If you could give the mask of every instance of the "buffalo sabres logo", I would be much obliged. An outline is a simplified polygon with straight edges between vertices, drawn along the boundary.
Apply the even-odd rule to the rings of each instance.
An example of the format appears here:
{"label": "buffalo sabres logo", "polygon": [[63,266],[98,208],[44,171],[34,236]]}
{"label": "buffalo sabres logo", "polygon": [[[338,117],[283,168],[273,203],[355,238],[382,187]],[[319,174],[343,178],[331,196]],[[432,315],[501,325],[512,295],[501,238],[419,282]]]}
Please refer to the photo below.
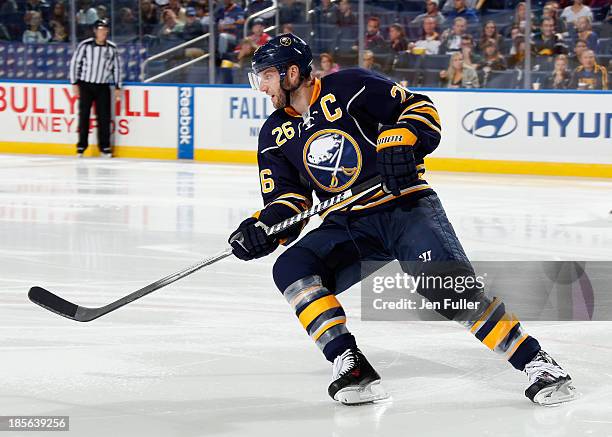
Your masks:
{"label": "buffalo sabres logo", "polygon": [[355,140],[348,133],[334,129],[324,129],[313,134],[307,141],[304,148],[303,160],[307,171],[317,185],[326,191],[335,192],[343,191],[353,183],[357,178],[361,169],[362,159],[360,150]]}
{"label": "buffalo sabres logo", "polygon": [[280,44],[284,46],[288,46],[291,45],[291,41],[292,42],[290,37],[284,36],[286,37],[281,37],[280,42]]}

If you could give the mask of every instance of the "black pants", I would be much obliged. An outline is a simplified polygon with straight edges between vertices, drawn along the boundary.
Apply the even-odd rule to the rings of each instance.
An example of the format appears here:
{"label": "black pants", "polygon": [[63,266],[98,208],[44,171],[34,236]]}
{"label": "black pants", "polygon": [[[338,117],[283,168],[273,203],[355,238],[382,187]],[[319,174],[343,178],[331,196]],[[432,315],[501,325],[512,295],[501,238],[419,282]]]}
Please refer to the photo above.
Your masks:
{"label": "black pants", "polygon": [[78,84],[80,93],[79,106],[79,140],[77,146],[77,152],[82,153],[87,149],[88,145],[89,123],[92,105],[95,101],[96,106],[98,137],[98,142],[100,150],[105,153],[111,153],[110,140],[111,104],[111,91],[109,85],[97,84],[89,83],[80,81]]}

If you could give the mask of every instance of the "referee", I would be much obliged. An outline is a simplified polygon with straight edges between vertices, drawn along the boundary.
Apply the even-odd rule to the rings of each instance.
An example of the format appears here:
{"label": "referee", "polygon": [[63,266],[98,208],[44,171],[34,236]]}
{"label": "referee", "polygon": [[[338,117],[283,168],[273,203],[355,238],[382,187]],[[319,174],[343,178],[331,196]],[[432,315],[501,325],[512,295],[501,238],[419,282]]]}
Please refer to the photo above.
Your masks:
{"label": "referee", "polygon": [[115,100],[120,100],[121,75],[120,58],[116,44],[108,40],[109,24],[105,18],[94,22],[94,37],[86,39],[79,44],[70,62],[70,81],[73,86],[73,92],[79,99],[79,140],[77,146],[77,156],[81,158],[88,145],[89,123],[92,103],[95,102],[96,106],[98,135],[98,143],[103,156],[110,158],[112,154],[110,141],[111,105],[111,96],[109,84],[115,86],[114,94]]}

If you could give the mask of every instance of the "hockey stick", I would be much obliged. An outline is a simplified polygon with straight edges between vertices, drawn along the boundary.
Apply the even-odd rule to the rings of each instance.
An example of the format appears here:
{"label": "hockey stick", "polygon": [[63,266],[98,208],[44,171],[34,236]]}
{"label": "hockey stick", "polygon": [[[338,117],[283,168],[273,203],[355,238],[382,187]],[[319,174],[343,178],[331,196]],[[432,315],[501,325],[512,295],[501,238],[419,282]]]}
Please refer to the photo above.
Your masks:
{"label": "hockey stick", "polygon": [[[105,306],[93,308],[80,306],[70,302],[41,287],[35,286],[30,289],[28,295],[29,299],[36,304],[46,309],[69,319],[81,322],[86,322],[94,320],[144,296],[164,287],[201,269],[227,257],[232,254],[232,248],[228,247],[222,251],[191,266],[163,278]],[[353,203],[367,194],[382,187],[380,177],[376,177],[315,205],[303,212],[265,229],[268,235],[277,234],[292,226],[341,203],[345,206]]]}

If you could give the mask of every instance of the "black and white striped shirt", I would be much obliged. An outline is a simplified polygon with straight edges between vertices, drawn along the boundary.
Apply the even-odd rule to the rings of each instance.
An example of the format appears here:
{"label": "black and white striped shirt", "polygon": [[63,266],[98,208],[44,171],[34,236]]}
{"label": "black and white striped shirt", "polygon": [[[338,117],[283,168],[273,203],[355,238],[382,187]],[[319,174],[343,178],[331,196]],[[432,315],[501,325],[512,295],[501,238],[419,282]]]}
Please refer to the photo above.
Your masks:
{"label": "black and white striped shirt", "polygon": [[121,73],[120,56],[116,45],[112,42],[107,40],[105,45],[97,45],[94,38],[88,38],[81,42],[74,53],[70,63],[70,83],[75,84],[79,81],[100,84],[114,84],[117,88],[121,88]]}

